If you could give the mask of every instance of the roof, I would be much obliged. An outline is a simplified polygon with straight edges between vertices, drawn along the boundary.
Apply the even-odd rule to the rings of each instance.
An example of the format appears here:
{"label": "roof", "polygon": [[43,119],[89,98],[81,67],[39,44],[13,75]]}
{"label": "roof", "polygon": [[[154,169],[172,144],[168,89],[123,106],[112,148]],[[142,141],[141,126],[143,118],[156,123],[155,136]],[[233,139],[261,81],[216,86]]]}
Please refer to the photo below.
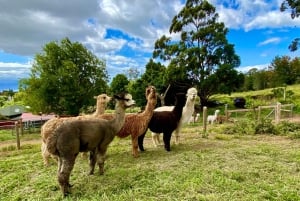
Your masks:
{"label": "roof", "polygon": [[11,117],[11,118],[14,117],[19,116],[25,111],[25,107],[24,106],[16,105],[12,105],[14,106],[9,106],[2,108],[0,108],[0,113],[2,116]]}
{"label": "roof", "polygon": [[53,114],[47,114],[37,115],[30,113],[22,113],[22,115],[21,116],[16,118],[17,119],[22,119],[22,122],[31,121],[49,120],[50,119],[55,118],[55,115]]}

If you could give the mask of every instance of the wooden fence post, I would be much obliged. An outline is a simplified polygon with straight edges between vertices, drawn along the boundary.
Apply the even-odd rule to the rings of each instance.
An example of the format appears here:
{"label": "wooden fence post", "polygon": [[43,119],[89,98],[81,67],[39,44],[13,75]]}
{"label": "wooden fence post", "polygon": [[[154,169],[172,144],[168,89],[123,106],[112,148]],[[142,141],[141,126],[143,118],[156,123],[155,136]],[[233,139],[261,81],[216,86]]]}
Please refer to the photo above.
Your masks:
{"label": "wooden fence post", "polygon": [[280,122],[281,108],[281,103],[277,103],[275,111],[275,124],[278,124]]}
{"label": "wooden fence post", "polygon": [[207,108],[205,105],[203,108],[203,130],[204,134],[203,132],[203,137],[207,137],[207,132],[206,134],[207,130]]}
{"label": "wooden fence post", "polygon": [[20,147],[20,143],[19,128],[19,120],[15,122],[16,136],[17,144],[17,148],[19,151]]}

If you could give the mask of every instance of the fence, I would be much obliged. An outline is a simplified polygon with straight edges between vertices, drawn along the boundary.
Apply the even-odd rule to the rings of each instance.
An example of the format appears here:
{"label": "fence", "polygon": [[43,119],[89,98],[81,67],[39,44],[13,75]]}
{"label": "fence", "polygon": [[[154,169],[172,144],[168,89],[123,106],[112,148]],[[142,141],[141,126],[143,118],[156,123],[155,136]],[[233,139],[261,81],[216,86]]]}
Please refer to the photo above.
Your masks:
{"label": "fence", "polygon": [[[231,110],[227,110],[227,106],[225,106],[225,114],[227,122],[230,118],[234,117],[232,115],[232,113],[238,114],[236,113],[252,113],[254,119],[256,119],[259,121],[263,120],[262,119],[273,118],[272,116],[274,115],[274,120],[276,124],[279,123],[283,116],[283,113],[285,113],[285,116],[292,117],[293,115],[293,109],[294,105],[292,104],[286,104],[282,105],[281,103],[277,103],[276,105],[264,106],[258,106],[257,108],[249,109],[241,109]],[[265,110],[269,110],[269,111],[264,117],[262,111]]]}

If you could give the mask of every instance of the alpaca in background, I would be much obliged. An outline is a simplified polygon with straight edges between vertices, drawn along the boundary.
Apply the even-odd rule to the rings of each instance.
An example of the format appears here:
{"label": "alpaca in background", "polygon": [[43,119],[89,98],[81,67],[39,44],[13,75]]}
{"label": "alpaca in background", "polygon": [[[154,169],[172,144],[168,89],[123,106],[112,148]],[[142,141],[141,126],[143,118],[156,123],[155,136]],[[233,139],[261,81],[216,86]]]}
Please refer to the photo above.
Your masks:
{"label": "alpaca in background", "polygon": [[[65,120],[77,118],[81,118],[96,117],[104,113],[105,110],[108,103],[111,99],[112,98],[105,94],[100,94],[100,95],[93,97],[97,99],[96,107],[96,111],[93,114],[89,115],[80,116],[76,117],[56,118],[48,120],[41,128],[41,134],[42,140],[41,151],[43,159],[45,166],[48,166],[49,164],[49,159],[53,156],[47,151],[46,146],[46,142],[47,138],[51,135],[58,126],[62,124]],[[56,159],[55,156],[54,159]]]}
{"label": "alpaca in background", "polygon": [[189,124],[197,122],[200,116],[200,113],[195,113],[197,114],[193,114],[188,122],[188,124]]}
{"label": "alpaca in background", "polygon": [[[177,94],[176,95],[176,101],[174,109],[171,111],[154,111],[153,115],[148,125],[148,127],[152,132],[159,133],[163,133],[163,138],[165,150],[170,151],[170,142],[172,134],[173,131],[178,127],[180,120],[182,116],[182,111],[186,101],[186,95],[183,93],[179,93]],[[139,149],[144,152],[143,142],[146,132],[145,133],[140,136],[139,135],[138,141]]]}
{"label": "alpaca in background", "polygon": [[220,111],[221,110],[215,110],[215,111],[214,115],[208,115],[207,118],[207,122],[211,124],[214,124],[212,123],[216,122],[218,115]]}
{"label": "alpaca in background", "polygon": [[[194,88],[189,88],[186,95],[187,97],[186,102],[184,108],[183,106],[182,115],[179,124],[175,131],[175,143],[178,144],[179,142],[180,133],[183,126],[187,123],[188,123],[192,116],[194,112],[195,102],[197,95],[198,92],[196,88],[192,87]],[[160,144],[159,133],[152,133],[152,139],[154,146],[156,146]],[[174,108],[174,106],[163,106],[155,109],[154,111],[172,111]]]}
{"label": "alpaca in background", "polygon": [[115,110],[115,119],[109,120],[101,119],[97,117],[89,118],[73,118],[66,120],[55,129],[52,135],[49,136],[46,140],[46,145],[48,152],[58,157],[58,170],[57,172],[59,185],[64,196],[69,195],[71,186],[69,182],[71,172],[74,166],[77,155],[81,152],[91,151],[90,160],[90,174],[94,173],[96,161],[99,167],[100,175],[104,174],[104,165],[105,157],[108,146],[122,127],[125,121],[125,110],[135,104],[135,102],[130,94],[122,94],[114,97],[116,101]]}

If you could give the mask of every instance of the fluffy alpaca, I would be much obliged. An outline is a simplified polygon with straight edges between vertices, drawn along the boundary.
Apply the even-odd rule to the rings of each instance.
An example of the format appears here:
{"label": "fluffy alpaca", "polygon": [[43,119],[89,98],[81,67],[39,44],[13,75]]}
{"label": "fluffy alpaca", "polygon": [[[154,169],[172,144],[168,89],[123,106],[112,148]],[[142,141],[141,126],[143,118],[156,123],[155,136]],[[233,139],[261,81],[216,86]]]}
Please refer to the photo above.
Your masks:
{"label": "fluffy alpaca", "polygon": [[154,86],[150,86],[146,88],[146,92],[147,104],[144,111],[141,113],[133,114],[129,114],[125,116],[125,122],[122,128],[118,133],[117,136],[121,138],[124,138],[130,135],[131,135],[132,145],[132,153],[134,157],[138,157],[138,137],[144,133],[147,130],[149,121],[152,117],[154,108],[155,108],[157,101],[157,96],[156,91]]}
{"label": "fluffy alpaca", "polygon": [[[183,108],[182,112],[182,116],[180,120],[179,124],[175,131],[175,143],[178,144],[179,142],[180,133],[183,126],[184,125],[187,123],[188,123],[194,112],[195,101],[197,96],[198,91],[197,90],[196,88],[189,88],[186,95],[187,97],[185,105]],[[156,146],[160,144],[159,135],[159,133],[152,133],[152,139],[154,146]],[[159,107],[154,110],[155,111],[172,111],[174,108],[174,106],[162,106],[164,107]]]}
{"label": "fluffy alpaca", "polygon": [[[48,166],[49,164],[49,159],[54,156],[52,155],[47,151],[46,146],[46,140],[50,134],[51,135],[54,132],[55,128],[62,124],[65,120],[77,118],[81,118],[96,117],[104,113],[106,107],[108,102],[111,100],[111,99],[112,98],[105,94],[100,94],[100,95],[93,97],[97,99],[96,107],[96,111],[93,114],[89,115],[80,116],[76,117],[60,118],[56,118],[48,120],[41,128],[41,134],[42,140],[41,151],[43,159],[45,166]],[[56,160],[55,156],[54,159]]]}
{"label": "fluffy alpaca", "polygon": [[188,120],[188,124],[197,122],[200,116],[200,114],[199,113],[195,113],[197,114],[192,115],[189,121]]}
{"label": "fluffy alpaca", "polygon": [[[182,111],[186,101],[186,95],[183,93],[180,93],[176,94],[176,101],[174,109],[171,111],[154,111],[153,115],[148,125],[148,127],[152,132],[159,133],[163,133],[163,136],[164,146],[167,151],[170,151],[170,142],[172,134],[173,131],[178,127],[180,120],[182,116]],[[141,151],[144,151],[143,142],[146,132],[145,133],[138,137],[138,144]]]}
{"label": "fluffy alpaca", "polygon": [[211,124],[213,124],[217,119],[218,115],[220,111],[221,110],[215,110],[215,111],[214,115],[208,115],[207,118],[207,122]]}
{"label": "fluffy alpaca", "polygon": [[90,160],[90,174],[94,173],[96,161],[99,167],[99,171],[101,175],[104,173],[104,165],[105,157],[108,146],[122,127],[125,121],[125,109],[135,104],[135,102],[130,94],[122,94],[118,96],[114,96],[117,102],[115,108],[115,118],[111,120],[102,119],[95,117],[91,118],[69,119],[65,121],[55,129],[54,133],[47,138],[46,142],[47,150],[52,154],[58,156],[58,181],[64,196],[68,195],[70,192],[70,185],[69,181],[70,175],[75,163],[75,160],[79,152],[84,152],[91,151]]}

